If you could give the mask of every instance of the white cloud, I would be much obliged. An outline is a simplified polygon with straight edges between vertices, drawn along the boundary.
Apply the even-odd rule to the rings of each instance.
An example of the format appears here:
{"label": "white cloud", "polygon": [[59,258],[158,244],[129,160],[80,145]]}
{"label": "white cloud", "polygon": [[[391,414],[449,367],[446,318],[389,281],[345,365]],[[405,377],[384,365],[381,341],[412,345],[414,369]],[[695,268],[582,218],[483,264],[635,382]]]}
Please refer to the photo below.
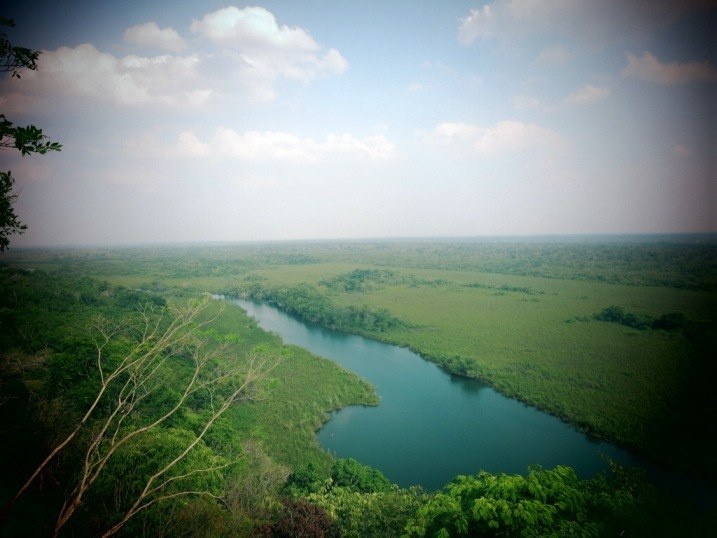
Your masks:
{"label": "white cloud", "polygon": [[674,85],[692,82],[717,80],[717,69],[708,62],[690,62],[686,63],[670,62],[663,63],[649,52],[645,52],[639,57],[631,53],[627,54],[627,65],[621,73],[625,76],[631,76],[663,85]]}
{"label": "white cloud", "polygon": [[607,98],[611,92],[609,87],[598,87],[588,84],[584,84],[582,87],[567,97],[566,102],[569,105],[580,105],[589,104]]}
{"label": "white cloud", "polygon": [[201,142],[196,135],[196,134],[190,131],[184,131],[178,136],[177,151],[181,156],[198,157],[205,157],[210,155],[211,151],[209,145]]}
{"label": "white cloud", "polygon": [[552,37],[559,35],[572,37],[582,41],[600,45],[609,42],[620,41],[649,33],[672,22],[687,11],[714,6],[714,2],[699,0],[605,0],[494,0],[477,9],[471,9],[468,15],[460,21],[458,37],[461,42],[467,45],[479,39],[494,38],[514,39],[543,32]]}
{"label": "white cloud", "polygon": [[486,127],[463,123],[444,122],[438,125],[429,136],[429,140],[440,147],[453,147],[467,149],[484,154],[494,154],[506,152],[520,152],[528,150],[541,148],[545,149],[558,147],[562,143],[562,139],[557,133],[534,124],[528,124],[517,121],[508,120],[500,122],[491,127]]}
{"label": "white cloud", "polygon": [[23,80],[33,81],[30,86],[23,83],[22,87],[42,95],[55,97],[59,94],[127,106],[160,105],[175,106],[200,105],[207,101],[211,94],[211,89],[205,86],[198,72],[199,57],[195,55],[180,56],[164,55],[149,57],[131,55],[120,58],[100,51],[90,44],[83,44],[72,48],[62,47],[53,51],[46,51],[40,56],[38,70],[23,74]]}
{"label": "white cloud", "polygon": [[247,7],[243,9],[231,6],[205,15],[201,21],[194,19],[190,27],[191,31],[201,35],[218,44],[253,49],[278,49],[315,51],[320,48],[313,38],[304,30],[297,27],[291,28],[285,25],[279,26],[273,14],[262,7]]}
{"label": "white cloud", "polygon": [[[23,74],[23,84],[18,83],[16,79],[5,81],[1,98],[6,110],[27,109],[30,96],[56,101],[59,95],[125,106],[197,107],[222,97],[226,100],[267,101],[276,98],[276,84],[281,79],[307,82],[319,76],[343,73],[349,64],[337,50],[321,48],[305,30],[277,25],[274,15],[262,8],[227,8],[207,14],[202,20],[192,22],[192,31],[209,41],[209,50],[180,54],[176,53],[189,46],[172,28],[161,29],[151,21],[127,29],[123,37],[132,44],[162,48],[170,53],[153,56],[129,55],[121,57],[99,50],[90,43],[43,52],[38,63],[38,70]],[[25,84],[27,78],[33,84]]]}
{"label": "white cloud", "polygon": [[489,37],[495,34],[496,17],[491,4],[487,4],[480,8],[470,10],[469,15],[462,19],[459,29],[459,40],[465,44],[469,44],[479,38]]}
{"label": "white cloud", "polygon": [[513,36],[531,32],[542,27],[547,24],[570,16],[586,0],[496,0],[479,8],[470,10],[468,16],[461,20],[459,28],[459,40],[467,45],[478,39]]}
{"label": "white cloud", "polygon": [[124,39],[128,42],[136,45],[152,47],[171,52],[180,52],[186,48],[186,42],[179,35],[176,30],[169,28],[160,29],[156,23],[152,22],[146,22],[127,29],[124,34]]}
{"label": "white cloud", "polygon": [[208,142],[202,142],[191,130],[180,133],[175,152],[180,156],[203,157],[225,157],[248,161],[288,161],[300,163],[315,163],[334,156],[351,156],[373,160],[386,160],[392,155],[395,146],[383,135],[378,135],[359,138],[349,133],[338,135],[330,134],[322,141],[317,141],[311,138],[303,138],[291,133],[280,131],[254,131],[238,132],[228,127],[220,127]]}
{"label": "white cloud", "polygon": [[35,98],[17,91],[9,91],[6,93],[0,94],[0,110],[5,114],[11,115],[24,114],[36,107],[37,103]]}
{"label": "white cloud", "polygon": [[298,27],[279,26],[273,14],[262,7],[248,7],[241,9],[232,6],[206,14],[201,21],[195,19],[190,26],[192,31],[218,45],[226,51],[226,57],[231,58],[244,77],[248,78],[257,90],[261,90],[270,98],[273,94],[273,82],[278,77],[307,81],[321,74],[340,74],[348,68],[348,62],[338,51],[332,48],[324,51],[308,32]]}

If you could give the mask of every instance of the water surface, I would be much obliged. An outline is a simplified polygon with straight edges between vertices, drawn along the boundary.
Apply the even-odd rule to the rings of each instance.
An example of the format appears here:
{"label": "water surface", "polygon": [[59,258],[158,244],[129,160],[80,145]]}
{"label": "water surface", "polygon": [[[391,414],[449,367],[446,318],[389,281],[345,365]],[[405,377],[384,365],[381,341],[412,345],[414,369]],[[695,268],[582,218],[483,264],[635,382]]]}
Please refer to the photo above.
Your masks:
{"label": "water surface", "polygon": [[380,470],[393,482],[403,486],[420,485],[429,490],[439,489],[458,474],[473,474],[481,470],[497,473],[525,473],[530,465],[537,464],[550,468],[560,464],[572,466],[581,477],[589,477],[607,467],[602,455],[628,466],[636,465],[636,461],[627,451],[582,433],[560,419],[502,395],[481,382],[452,375],[407,349],[307,324],[273,307],[242,300],[232,300],[258,321],[260,328],[278,333],[286,343],[297,345],[336,362],[366,379],[374,385],[381,400],[377,407],[352,406],[334,413],[317,435],[322,446],[339,457],[350,457]]}

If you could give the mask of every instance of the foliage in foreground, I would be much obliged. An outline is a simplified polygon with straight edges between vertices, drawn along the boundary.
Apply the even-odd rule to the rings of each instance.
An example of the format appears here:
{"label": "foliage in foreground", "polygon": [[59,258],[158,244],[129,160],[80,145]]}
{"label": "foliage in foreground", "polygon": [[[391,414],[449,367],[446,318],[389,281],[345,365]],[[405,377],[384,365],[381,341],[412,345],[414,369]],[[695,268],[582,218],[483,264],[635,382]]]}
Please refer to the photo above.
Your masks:
{"label": "foliage in foreground", "polygon": [[[56,537],[67,526],[87,526],[87,505],[98,507],[91,516],[103,520],[102,536],[114,535],[140,514],[173,499],[204,496],[220,499],[224,482],[242,455],[241,443],[210,443],[209,429],[222,421],[228,407],[260,398],[261,382],[274,365],[254,355],[242,356],[213,339],[199,338],[199,316],[207,307],[206,301],[154,308],[150,300],[137,310],[122,308],[123,293],[89,293],[94,283],[88,282],[85,302],[81,293],[64,297],[64,329],[71,328],[72,314],[88,314],[87,301],[105,305],[94,312],[88,325],[75,336],[54,337],[34,319],[35,329],[44,333],[46,365],[26,359],[33,348],[21,345],[23,330],[18,322],[25,314],[20,307],[31,290],[2,288],[2,304],[5,308],[1,321],[11,331],[3,349],[3,365],[12,364],[16,367],[4,369],[2,396],[7,400],[19,399],[25,389],[34,405],[20,411],[31,415],[45,430],[42,436],[47,445],[41,458],[24,460],[18,472],[26,474],[3,503],[1,520],[59,465],[63,476],[56,476],[59,509],[48,504],[48,514],[57,511],[51,534]],[[43,407],[53,405],[59,412],[47,419],[42,416]],[[38,368],[31,375],[22,375],[30,363]],[[22,429],[24,425],[11,423],[7,418],[2,423]],[[56,284],[65,286],[69,283],[59,279]]]}
{"label": "foliage in foreground", "polygon": [[[187,299],[113,286],[88,278],[73,278],[40,272],[0,268],[0,473],[1,536],[51,534],[55,527],[60,535],[97,536],[112,530],[130,536],[141,534],[159,535],[244,536],[278,517],[278,494],[295,462],[314,462],[319,471],[329,473],[331,457],[320,450],[314,434],[329,410],[352,403],[369,404],[375,401],[371,386],[336,365],[300,349],[283,347],[276,336],[263,332],[240,309],[212,302],[177,323],[172,309],[183,309]],[[249,377],[253,356],[282,356],[268,379]]]}
{"label": "foliage in foreground", "polygon": [[[299,535],[309,529],[324,536],[457,535],[465,530],[497,535],[574,534],[587,535],[706,535],[715,528],[681,505],[659,499],[635,476],[617,469],[611,476],[582,481],[566,468],[551,470],[533,469],[527,477],[482,473],[472,477],[460,477],[436,494],[392,486],[380,473],[350,460],[340,460],[329,469],[321,467],[294,470],[283,498],[279,490],[290,471],[267,455],[272,445],[286,442],[280,436],[296,435],[288,426],[308,411],[287,396],[300,394],[293,378],[299,369],[298,361],[286,370],[278,369],[268,399],[251,405],[252,410],[263,409],[282,430],[268,430],[266,423],[247,418],[248,429],[238,428],[238,416],[222,417],[178,471],[181,475],[222,465],[241,452],[242,462],[213,472],[190,475],[193,486],[216,496],[164,499],[147,508],[125,527],[124,535],[206,536]],[[0,492],[3,500],[13,493],[8,488],[23,477],[30,461],[34,465],[80,417],[95,396],[99,375],[96,366],[96,347],[85,328],[99,312],[111,319],[141,312],[143,303],[161,308],[167,301],[158,295],[110,286],[90,279],[70,279],[36,273],[0,270],[1,375],[0,404],[4,439],[0,447],[4,477]],[[163,466],[172,452],[197,438],[199,425],[213,399],[197,394],[188,409],[161,428],[118,451],[84,497],[85,501],[63,532],[67,535],[99,535],[120,518],[120,510],[130,506],[150,476]],[[55,518],[90,438],[83,437],[55,464],[47,467],[6,535],[17,535],[33,522],[35,529],[51,528]],[[172,399],[181,378],[192,371],[190,356],[184,356],[184,368],[166,370],[165,387],[150,398],[158,405]],[[198,335],[218,343],[225,340],[247,350],[255,346],[252,340],[258,332],[226,335],[216,323]],[[116,360],[132,342],[131,334],[107,349]],[[312,416],[299,426],[311,437],[317,420]],[[309,457],[304,443],[291,461]],[[261,441],[252,447],[244,442],[252,437]]]}
{"label": "foliage in foreground", "polygon": [[547,470],[535,465],[526,475],[495,474],[484,472],[469,476],[458,476],[438,492],[428,493],[419,488],[401,488],[376,479],[376,471],[352,460],[338,460],[331,475],[340,479],[323,479],[310,469],[303,469],[289,477],[286,490],[292,497],[317,505],[329,515],[334,524],[326,526],[326,537],[336,528],[345,537],[422,536],[439,537],[462,536],[669,536],[679,534],[698,535],[714,529],[714,522],[685,504],[668,499],[646,482],[641,469],[625,469],[611,462],[609,473],[597,475],[590,479],[579,479],[572,468],[562,466]]}

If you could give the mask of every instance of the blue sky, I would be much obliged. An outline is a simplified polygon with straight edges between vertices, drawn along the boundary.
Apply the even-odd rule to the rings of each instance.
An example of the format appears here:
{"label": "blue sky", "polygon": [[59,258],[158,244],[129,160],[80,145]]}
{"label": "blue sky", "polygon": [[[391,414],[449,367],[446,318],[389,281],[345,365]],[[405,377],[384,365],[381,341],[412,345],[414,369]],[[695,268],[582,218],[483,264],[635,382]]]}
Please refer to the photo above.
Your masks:
{"label": "blue sky", "polygon": [[22,158],[6,150],[0,156],[2,169],[12,169],[21,193],[15,209],[30,229],[12,243],[18,246],[346,238],[614,233],[717,232],[715,182],[717,60],[712,36],[717,18],[717,2],[700,0],[495,0],[491,2],[279,1],[249,5],[218,2],[6,2],[3,15],[15,19],[16,27],[6,32],[14,43],[43,50],[38,71],[0,80],[0,111],[17,123],[34,123],[63,145],[62,153]]}

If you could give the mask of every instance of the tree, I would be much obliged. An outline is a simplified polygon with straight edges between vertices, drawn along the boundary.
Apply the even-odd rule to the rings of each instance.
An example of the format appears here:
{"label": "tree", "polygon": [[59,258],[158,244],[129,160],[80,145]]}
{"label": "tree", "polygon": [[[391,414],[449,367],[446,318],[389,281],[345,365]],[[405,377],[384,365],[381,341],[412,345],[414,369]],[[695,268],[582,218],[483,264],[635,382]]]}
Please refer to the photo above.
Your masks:
{"label": "tree", "polygon": [[0,171],[0,252],[5,251],[9,246],[9,241],[8,236],[16,233],[18,234],[22,233],[28,227],[19,221],[18,216],[15,214],[13,206],[19,195],[14,190],[14,179],[9,171]]}
{"label": "tree", "polygon": [[420,508],[406,529],[409,536],[574,536],[599,536],[597,525],[588,518],[591,496],[573,470],[569,467],[559,466],[552,470],[545,470],[539,467],[531,468],[527,477],[519,475],[493,474],[482,472],[474,476],[458,476]]}
{"label": "tree", "polygon": [[[54,530],[56,537],[84,501],[90,488],[103,477],[103,472],[128,456],[128,448],[165,438],[165,453],[150,470],[139,477],[122,514],[102,536],[110,536],[119,531],[131,518],[162,501],[190,495],[218,497],[199,477],[214,474],[238,461],[196,457],[204,448],[203,440],[212,425],[237,401],[260,398],[258,383],[277,364],[275,358],[266,352],[258,351],[241,360],[221,344],[196,337],[203,324],[197,321],[208,303],[204,301],[187,304],[179,307],[149,308],[139,312],[136,318],[120,322],[97,318],[92,325],[95,359],[99,380],[94,399],[81,419],[50,452],[3,510],[7,510],[28,488],[57,455],[74,440],[83,439],[86,444],[82,450],[77,478],[59,513]],[[191,401],[200,401],[199,417],[194,432],[172,432],[172,421],[191,408]],[[164,391],[170,374],[179,380],[178,389],[171,391]]]}
{"label": "tree", "polygon": [[[4,114],[0,114],[0,149],[17,149],[23,156],[35,153],[44,154],[50,151],[60,151],[62,146],[58,143],[50,141],[40,128],[33,125],[19,126],[8,120]],[[15,213],[13,205],[19,195],[14,190],[14,179],[10,171],[1,171],[0,176],[0,252],[5,251],[9,246],[9,235],[23,233],[27,226],[21,223]],[[23,69],[36,70],[40,52],[23,47],[13,46],[7,37],[5,33],[0,33],[0,73],[11,73],[11,78],[21,78],[19,71]],[[0,26],[14,27],[14,21],[0,17]]]}

